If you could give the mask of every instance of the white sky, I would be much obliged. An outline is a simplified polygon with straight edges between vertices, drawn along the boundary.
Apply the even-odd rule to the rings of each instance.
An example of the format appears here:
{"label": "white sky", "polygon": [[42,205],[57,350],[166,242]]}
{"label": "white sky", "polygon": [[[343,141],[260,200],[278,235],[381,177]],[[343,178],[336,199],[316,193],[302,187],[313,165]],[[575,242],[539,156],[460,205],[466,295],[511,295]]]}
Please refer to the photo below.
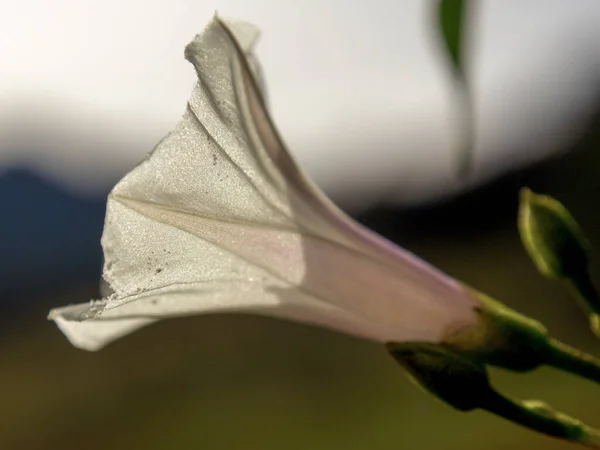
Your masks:
{"label": "white sky", "polygon": [[[345,206],[358,207],[381,199],[403,203],[419,201],[462,187],[454,175],[452,89],[434,25],[433,2],[422,0],[376,0],[364,1],[318,0],[291,1],[261,0],[196,1],[188,0],[0,0],[0,164],[33,164],[71,186],[90,189],[121,175],[146,153],[178,120],[196,78],[192,66],[182,57],[185,44],[211,19],[213,12],[253,22],[264,31],[256,51],[263,65],[274,119],[297,159],[326,191]],[[600,91],[600,2],[593,0],[490,0],[478,2],[471,59],[476,98],[478,142],[476,163],[478,179],[487,178],[560,149],[572,138],[571,125],[584,118]]]}

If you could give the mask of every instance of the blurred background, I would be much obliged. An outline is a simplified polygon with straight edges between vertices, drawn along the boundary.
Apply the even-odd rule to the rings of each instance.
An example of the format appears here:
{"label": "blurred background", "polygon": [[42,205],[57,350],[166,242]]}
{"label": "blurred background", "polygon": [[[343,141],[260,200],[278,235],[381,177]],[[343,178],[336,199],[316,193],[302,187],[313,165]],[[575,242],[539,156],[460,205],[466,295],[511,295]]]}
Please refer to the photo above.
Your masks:
{"label": "blurred background", "polygon": [[[256,52],[263,64],[273,116],[297,160],[338,204],[370,227],[460,279],[542,322],[558,337],[589,352],[600,354],[600,343],[591,336],[586,319],[566,292],[539,276],[520,245],[516,227],[518,190],[525,185],[565,202],[600,252],[600,31],[600,3],[593,0],[479,1],[470,12],[466,71],[474,96],[476,141],[472,174],[458,177],[456,158],[456,92],[436,26],[435,1],[407,0],[277,2],[273,0],[146,1],[0,0],[0,381],[0,448],[5,449],[356,449],[435,448],[439,449],[572,448],[482,413],[460,414],[431,398],[409,382],[381,347],[320,329],[255,317],[214,315],[165,321],[140,331],[93,354],[74,349],[45,316],[50,307],[97,298],[101,264],[101,237],[106,193],[178,121],[196,76],[183,57],[183,47],[210,19],[214,11],[255,23],[264,31]],[[493,371],[494,384],[508,393],[525,398],[537,398],[600,427],[599,387],[545,368],[525,376]],[[595,257],[592,272],[600,282],[600,259]]]}

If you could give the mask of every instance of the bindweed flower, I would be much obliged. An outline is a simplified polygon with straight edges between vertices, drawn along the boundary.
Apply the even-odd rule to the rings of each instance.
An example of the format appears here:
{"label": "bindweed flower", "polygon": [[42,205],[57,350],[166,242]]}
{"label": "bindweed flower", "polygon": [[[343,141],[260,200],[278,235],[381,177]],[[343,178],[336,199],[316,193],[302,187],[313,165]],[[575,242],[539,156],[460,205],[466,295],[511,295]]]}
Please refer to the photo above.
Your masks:
{"label": "bindweed flower", "polygon": [[105,257],[104,276],[114,293],[103,300],[55,309],[49,315],[75,346],[94,351],[114,339],[161,318],[211,312],[248,312],[312,323],[383,343],[413,341],[440,342],[447,336],[476,324],[478,300],[470,291],[426,263],[358,224],[333,205],[296,165],[276,131],[267,112],[251,51],[258,31],[248,24],[216,19],[186,47],[185,56],[194,65],[199,79],[179,125],[166,136],[143,162],[117,184],[109,195],[102,243]]}
{"label": "bindweed flower", "polygon": [[[105,260],[103,276],[112,293],[102,300],[53,309],[49,316],[76,347],[93,351],[124,335],[163,318],[203,313],[240,312],[259,314],[321,326],[387,345],[390,354],[411,373],[414,379],[440,398],[460,410],[483,408],[541,432],[592,445],[600,445],[600,435],[575,421],[553,414],[554,410],[510,402],[490,388],[484,366],[488,364],[524,371],[547,363],[600,381],[600,362],[549,339],[544,327],[469,288],[364,227],[343,213],[305,176],[286,149],[268,114],[258,65],[251,52],[258,33],[252,25],[216,18],[186,47],[185,56],[195,67],[199,79],[181,120],[140,165],[122,179],[109,194],[102,244]],[[463,395],[461,386],[474,388]]]}

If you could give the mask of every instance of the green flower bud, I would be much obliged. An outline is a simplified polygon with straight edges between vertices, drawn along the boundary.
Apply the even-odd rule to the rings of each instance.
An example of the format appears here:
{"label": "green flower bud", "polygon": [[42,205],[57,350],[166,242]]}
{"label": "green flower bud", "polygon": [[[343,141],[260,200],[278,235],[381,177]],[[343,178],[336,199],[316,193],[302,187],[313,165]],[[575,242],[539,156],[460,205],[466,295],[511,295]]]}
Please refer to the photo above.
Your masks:
{"label": "green flower bud", "polygon": [[535,400],[522,401],[511,399],[502,395],[490,385],[485,365],[479,363],[464,355],[438,345],[422,343],[407,343],[397,344],[391,343],[386,346],[390,353],[398,363],[406,369],[412,380],[439,399],[461,411],[470,411],[476,409],[482,409],[533,430],[551,436],[582,444],[594,448],[600,448],[600,432],[567,415],[555,410],[543,402]]}
{"label": "green flower bud", "polygon": [[[585,445],[592,448],[600,448],[600,432],[538,400],[519,401],[503,396],[491,386],[485,365],[466,355],[440,345],[421,343],[390,343],[386,346],[392,356],[406,370],[413,381],[440,400],[461,411],[471,411],[475,409],[481,409],[541,433]],[[578,366],[590,375],[597,375],[597,362],[555,341],[550,347],[550,360],[558,358],[555,362]]]}
{"label": "green flower bud", "polygon": [[600,297],[592,281],[588,270],[590,245],[582,230],[566,208],[558,201],[548,196],[535,194],[525,187],[521,192],[521,199],[519,213],[519,229],[522,241],[527,251],[540,272],[547,277],[561,280],[567,282],[574,290],[588,314],[591,328],[595,335],[600,337]]}
{"label": "green flower bud", "polygon": [[468,411],[485,406],[484,401],[491,393],[487,372],[484,366],[461,356],[455,352],[433,344],[419,343],[411,343],[401,344],[391,343],[386,345],[391,355],[408,373],[414,382],[439,399],[461,411]]}
{"label": "green flower bud", "polygon": [[590,244],[577,223],[566,208],[558,201],[548,196],[536,194],[524,187],[521,192],[518,225],[522,241],[527,251],[540,272],[549,278],[564,279],[579,277],[582,272],[587,273]]}

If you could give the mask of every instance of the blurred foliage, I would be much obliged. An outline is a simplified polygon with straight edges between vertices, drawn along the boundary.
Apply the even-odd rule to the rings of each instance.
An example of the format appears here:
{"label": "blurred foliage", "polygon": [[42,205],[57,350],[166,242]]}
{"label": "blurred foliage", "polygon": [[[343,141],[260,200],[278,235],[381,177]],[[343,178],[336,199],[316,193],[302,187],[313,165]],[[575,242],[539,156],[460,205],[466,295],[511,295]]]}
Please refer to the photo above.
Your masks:
{"label": "blurred foliage", "polygon": [[[0,395],[3,415],[0,424],[0,447],[4,450],[56,449],[67,450],[128,450],[225,449],[292,450],[309,448],[350,450],[417,449],[568,449],[574,446],[536,434],[482,412],[460,414],[411,385],[383,347],[324,330],[257,317],[216,315],[167,320],[140,331],[94,354],[74,349],[45,317],[49,307],[98,296],[96,285],[74,287],[70,290],[23,303],[29,306],[0,318]],[[574,152],[450,202],[411,212],[377,208],[359,219],[454,276],[546,324],[556,337],[598,355],[600,347],[568,293],[540,277],[521,245],[516,225],[518,190],[523,184],[561,199],[577,217],[595,247],[591,269],[595,281],[600,279],[600,209],[595,207],[600,197],[600,126]],[[491,381],[506,393],[521,398],[543,398],[556,407],[598,427],[598,386],[546,368],[524,376],[493,370]]]}
{"label": "blurred foliage", "polygon": [[466,4],[466,0],[439,0],[438,9],[440,29],[447,52],[453,64],[455,69],[458,73],[462,73],[462,45]]}
{"label": "blurred foliage", "polygon": [[459,132],[459,136],[456,148],[457,172],[460,177],[467,177],[472,168],[475,138],[474,114],[470,88],[465,67],[465,50],[468,44],[467,33],[467,21],[470,15],[471,3],[466,0],[437,0],[438,25],[442,42],[452,66],[452,73],[455,83],[455,92],[456,98],[454,104],[455,116],[458,121],[456,125]]}

